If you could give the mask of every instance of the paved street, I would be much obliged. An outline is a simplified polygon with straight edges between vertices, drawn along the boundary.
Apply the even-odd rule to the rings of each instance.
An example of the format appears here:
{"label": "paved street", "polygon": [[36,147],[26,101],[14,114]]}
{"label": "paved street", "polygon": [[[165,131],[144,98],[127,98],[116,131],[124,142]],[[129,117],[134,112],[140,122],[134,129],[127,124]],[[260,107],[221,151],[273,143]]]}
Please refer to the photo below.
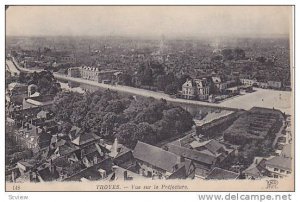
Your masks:
{"label": "paved street", "polygon": [[6,60],[6,66],[8,70],[9,71],[14,75],[18,75],[20,72],[16,67],[11,60]]}
{"label": "paved street", "polygon": [[[248,110],[254,107],[274,108],[291,115],[292,109],[292,93],[289,91],[279,91],[267,89],[254,88],[255,92],[250,93],[240,96],[235,97],[224,101],[220,103],[211,103],[192,100],[187,100],[183,99],[173,98],[166,94],[158,92],[151,91],[143,89],[135,88],[127,86],[115,85],[105,84],[79,78],[70,77],[56,73],[54,73],[54,78],[60,79],[77,82],[82,84],[86,84],[98,87],[104,89],[109,89],[121,92],[148,97],[153,97],[157,99],[164,99],[172,102],[192,104],[204,106],[223,107],[235,109],[243,109]],[[34,70],[22,68],[19,66],[18,68],[22,71],[33,73],[35,71],[39,72],[43,70]]]}

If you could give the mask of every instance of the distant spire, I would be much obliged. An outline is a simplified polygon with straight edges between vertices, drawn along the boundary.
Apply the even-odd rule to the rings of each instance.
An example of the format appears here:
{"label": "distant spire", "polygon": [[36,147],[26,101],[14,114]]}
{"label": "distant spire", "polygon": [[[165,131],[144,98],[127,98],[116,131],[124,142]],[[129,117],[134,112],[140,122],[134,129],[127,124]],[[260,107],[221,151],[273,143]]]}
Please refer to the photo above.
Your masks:
{"label": "distant spire", "polygon": [[116,137],[115,140],[111,148],[111,151],[110,156],[112,157],[116,157],[118,153],[117,151],[118,147],[118,141]]}

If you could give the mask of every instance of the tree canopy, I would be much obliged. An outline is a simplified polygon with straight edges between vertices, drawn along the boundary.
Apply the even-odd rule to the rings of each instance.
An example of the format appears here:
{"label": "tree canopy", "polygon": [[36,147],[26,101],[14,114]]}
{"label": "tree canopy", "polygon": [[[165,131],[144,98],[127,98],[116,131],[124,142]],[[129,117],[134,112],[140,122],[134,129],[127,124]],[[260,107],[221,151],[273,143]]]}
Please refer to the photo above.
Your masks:
{"label": "tree canopy", "polygon": [[151,144],[155,144],[160,141],[185,132],[191,129],[193,122],[192,116],[182,108],[168,103],[164,100],[156,100],[153,98],[142,98],[134,99],[131,97],[121,97],[116,91],[107,90],[105,91],[97,91],[93,93],[88,93],[84,95],[72,92],[61,92],[57,94],[52,109],[56,115],[56,119],[68,123],[64,129],[65,132],[70,128],[70,124],[77,126],[88,132],[92,132],[103,138],[111,141],[117,137],[121,143],[132,149],[139,140]]}

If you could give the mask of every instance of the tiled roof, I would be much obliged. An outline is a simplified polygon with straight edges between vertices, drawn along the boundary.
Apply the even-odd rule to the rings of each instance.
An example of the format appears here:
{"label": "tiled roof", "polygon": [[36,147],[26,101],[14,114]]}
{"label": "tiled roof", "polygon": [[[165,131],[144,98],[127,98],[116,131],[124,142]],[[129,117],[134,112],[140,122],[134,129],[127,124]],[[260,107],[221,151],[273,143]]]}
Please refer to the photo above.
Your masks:
{"label": "tiled roof", "polygon": [[175,155],[175,154],[164,150],[158,147],[153,146],[142,142],[138,142],[133,152],[133,156],[137,159],[148,163],[158,168],[160,168],[169,172],[173,172],[174,167],[178,162],[179,156]]}

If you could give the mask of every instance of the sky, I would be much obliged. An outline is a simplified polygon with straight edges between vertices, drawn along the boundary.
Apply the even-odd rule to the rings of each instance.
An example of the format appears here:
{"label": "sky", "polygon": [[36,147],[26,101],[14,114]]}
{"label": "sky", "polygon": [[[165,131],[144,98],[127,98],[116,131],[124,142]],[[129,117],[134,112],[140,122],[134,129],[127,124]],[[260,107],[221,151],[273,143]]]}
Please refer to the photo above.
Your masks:
{"label": "sky", "polygon": [[148,36],[185,37],[222,36],[253,37],[261,37],[283,35],[289,35],[291,30],[292,6],[10,6],[6,12],[6,32],[7,36],[106,36],[110,35],[117,36]]}

